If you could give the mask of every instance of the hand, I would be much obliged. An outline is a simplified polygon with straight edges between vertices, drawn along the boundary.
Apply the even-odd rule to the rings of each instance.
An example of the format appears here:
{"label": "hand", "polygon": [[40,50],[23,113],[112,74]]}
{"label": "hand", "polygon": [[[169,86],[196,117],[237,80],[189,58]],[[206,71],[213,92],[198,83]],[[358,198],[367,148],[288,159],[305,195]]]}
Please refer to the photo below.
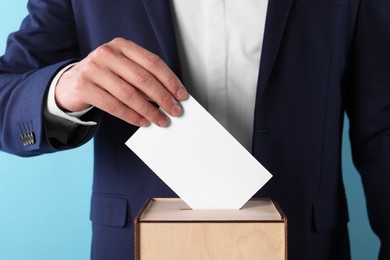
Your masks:
{"label": "hand", "polygon": [[63,74],[57,84],[55,95],[58,106],[64,110],[75,112],[83,110],[92,105],[131,124],[139,126],[146,126],[151,122],[161,127],[166,125],[170,119],[149,102],[148,98],[154,101],[171,116],[178,116],[183,112],[179,102],[187,97],[187,92],[183,85],[177,77],[161,59],[156,55],[128,40],[118,38],[99,47],[70,69]]}

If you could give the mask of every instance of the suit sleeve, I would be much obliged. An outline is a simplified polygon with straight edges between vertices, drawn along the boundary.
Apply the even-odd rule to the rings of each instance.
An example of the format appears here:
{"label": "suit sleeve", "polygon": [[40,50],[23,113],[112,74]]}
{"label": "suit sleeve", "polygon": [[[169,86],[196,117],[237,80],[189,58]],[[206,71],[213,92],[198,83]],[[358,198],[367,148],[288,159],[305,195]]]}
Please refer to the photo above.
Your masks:
{"label": "suit sleeve", "polygon": [[347,90],[347,111],[350,122],[350,136],[354,163],[361,175],[363,183],[370,222],[374,231],[381,240],[380,259],[390,259],[390,208],[387,203],[390,196],[390,14],[390,0],[361,0],[357,11],[356,28],[351,59],[351,71],[350,76],[351,80]]}
{"label": "suit sleeve", "polygon": [[70,2],[66,0],[30,0],[28,4],[29,15],[23,21],[19,31],[11,34],[8,39],[6,52],[0,59],[0,150],[22,156],[31,156],[74,147],[86,142],[93,136],[93,127],[80,127],[74,133],[70,133],[73,137],[69,143],[63,144],[54,139],[49,139],[46,134],[45,123],[43,119],[43,107],[46,93],[51,81],[58,71],[67,65],[80,59],[76,30]]}

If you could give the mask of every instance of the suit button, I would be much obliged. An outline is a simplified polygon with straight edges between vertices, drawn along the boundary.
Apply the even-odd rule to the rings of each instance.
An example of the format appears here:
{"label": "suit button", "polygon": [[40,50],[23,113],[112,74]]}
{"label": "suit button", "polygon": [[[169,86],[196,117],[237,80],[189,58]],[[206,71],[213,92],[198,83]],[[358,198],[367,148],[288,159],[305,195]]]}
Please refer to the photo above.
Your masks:
{"label": "suit button", "polygon": [[271,132],[271,129],[263,128],[261,129],[257,129],[257,131],[256,132],[260,134],[267,134]]}

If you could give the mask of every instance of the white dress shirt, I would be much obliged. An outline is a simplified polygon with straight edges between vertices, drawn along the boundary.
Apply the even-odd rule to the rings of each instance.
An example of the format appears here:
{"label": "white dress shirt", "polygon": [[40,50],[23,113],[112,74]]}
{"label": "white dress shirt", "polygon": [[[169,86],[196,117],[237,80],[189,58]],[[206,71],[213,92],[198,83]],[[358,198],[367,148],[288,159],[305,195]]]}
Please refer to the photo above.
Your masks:
{"label": "white dress shirt", "polygon": [[177,40],[185,85],[193,96],[217,119],[246,149],[251,150],[256,92],[265,23],[268,4],[268,0],[170,0],[173,13]]}
{"label": "white dress shirt", "polygon": [[[256,91],[268,1],[268,0],[187,0],[170,0],[183,75],[183,81],[189,92],[249,151],[251,151]],[[54,114],[66,120],[71,120],[75,115],[66,115],[54,108],[48,108],[49,113],[55,110]],[[48,107],[55,105],[54,95],[49,95]],[[74,122],[89,125],[92,122],[83,122],[75,118]],[[50,89],[54,89],[56,83],[54,81]]]}

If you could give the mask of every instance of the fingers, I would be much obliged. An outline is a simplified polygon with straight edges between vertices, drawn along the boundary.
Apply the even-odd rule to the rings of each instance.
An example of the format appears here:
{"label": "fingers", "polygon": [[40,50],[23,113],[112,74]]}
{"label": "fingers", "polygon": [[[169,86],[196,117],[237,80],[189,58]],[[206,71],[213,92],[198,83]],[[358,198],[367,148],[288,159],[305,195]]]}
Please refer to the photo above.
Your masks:
{"label": "fingers", "polygon": [[187,97],[187,92],[180,80],[158,56],[130,41],[118,38],[99,47],[79,63],[62,75],[56,88],[56,101],[64,108],[70,111],[90,105],[95,106],[129,123],[140,126],[144,126],[151,122],[161,127],[167,125],[169,120],[167,116],[149,102],[148,97],[154,101],[171,116],[178,116],[182,113],[182,109],[178,101],[183,100]]}
{"label": "fingers", "polygon": [[125,45],[122,49],[123,53],[128,59],[133,61],[143,67],[147,71],[151,73],[166,88],[176,99],[180,100],[184,100],[187,96],[187,92],[181,82],[173,72],[169,68],[161,58],[147,50],[130,41],[119,39],[118,42]]}
{"label": "fingers", "polygon": [[[98,92],[99,94],[95,96],[90,96],[86,99],[91,99],[90,102],[94,102],[97,107],[109,113],[130,123],[142,126],[147,125],[149,121],[161,127],[165,126],[169,121],[165,114],[161,113],[161,111],[151,104],[139,90],[126,82],[126,81],[118,77],[110,71],[106,71],[103,73],[99,73],[99,76],[95,80],[95,86],[98,86],[98,90],[89,91],[92,93]],[[135,118],[134,113],[138,114]],[[112,86],[114,87],[107,87]]]}
{"label": "fingers", "polygon": [[[132,104],[137,105],[143,95],[146,96],[156,102],[165,111],[172,116],[179,116],[181,113],[181,108],[176,98],[167,87],[162,84],[153,74],[138,64],[122,56],[115,65],[111,65],[109,69],[113,71],[113,75],[119,75],[128,85],[123,84],[107,85],[105,86],[112,86],[110,92],[115,93],[118,98],[128,105]],[[176,88],[182,88],[179,80],[178,83],[174,82]],[[135,91],[134,88],[139,91],[140,92]]]}
{"label": "fingers", "polygon": [[[149,121],[131,108],[127,106],[101,88],[95,85],[96,86],[91,86],[91,88],[93,95],[91,95],[85,100],[90,100],[91,103],[95,103],[93,105],[104,111],[131,124],[139,126],[147,126],[149,123]],[[160,126],[164,126],[166,123],[163,125]]]}
{"label": "fingers", "polygon": [[121,55],[117,55],[119,61],[115,63],[109,63],[110,68],[115,74],[119,75],[130,84],[136,88],[158,104],[163,109],[172,116],[177,116],[181,114],[181,109],[179,103],[175,100],[184,100],[187,96],[187,92],[181,82],[177,77],[162,60],[158,56],[139,46],[132,42],[122,39],[116,39],[107,45],[111,44],[117,46]]}

